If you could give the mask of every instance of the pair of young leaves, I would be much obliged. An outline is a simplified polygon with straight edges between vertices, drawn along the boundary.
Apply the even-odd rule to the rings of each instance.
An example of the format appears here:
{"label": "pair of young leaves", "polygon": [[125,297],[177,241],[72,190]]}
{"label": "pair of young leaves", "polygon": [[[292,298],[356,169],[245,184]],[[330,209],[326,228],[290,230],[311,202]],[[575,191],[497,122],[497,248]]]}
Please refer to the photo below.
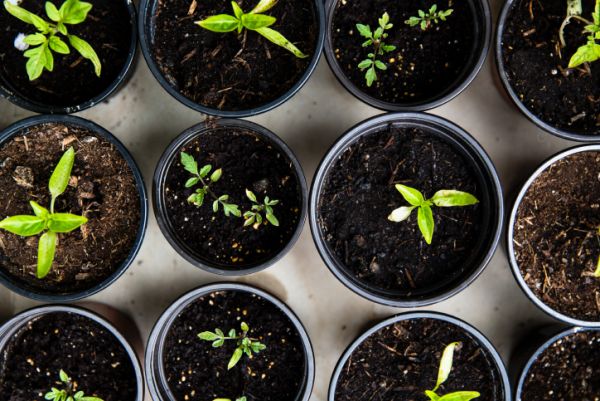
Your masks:
{"label": "pair of young leaves", "polygon": [[37,275],[39,279],[44,278],[49,272],[52,266],[56,249],[58,234],[71,232],[87,222],[88,218],[68,213],[55,213],[54,207],[57,197],[64,193],[68,185],[75,157],[75,151],[71,146],[63,155],[51,175],[48,186],[51,196],[50,211],[34,201],[29,201],[35,215],[20,215],[8,217],[0,222],[0,228],[23,237],[35,236],[42,233],[38,245]]}
{"label": "pair of young leaves", "polygon": [[416,26],[420,26],[423,31],[427,30],[432,24],[432,22],[436,24],[440,21],[446,21],[446,18],[453,13],[453,9],[443,10],[438,10],[437,4],[433,4],[428,11],[418,10],[418,16],[413,16],[404,22],[412,27]]}
{"label": "pair of young leaves", "polygon": [[286,49],[299,58],[304,58],[308,57],[280,33],[270,27],[276,22],[276,18],[268,15],[262,14],[275,6],[278,0],[261,0],[249,13],[245,13],[235,0],[231,2],[234,14],[235,15],[221,14],[209,17],[195,23],[203,28],[214,32],[221,33],[231,32],[236,30],[239,34],[244,28],[256,32],[275,44]]}
{"label": "pair of young leaves", "polygon": [[440,396],[436,393],[441,385],[448,379],[452,369],[454,353],[455,349],[461,344],[458,342],[453,342],[445,347],[440,362],[436,384],[433,390],[425,390],[425,395],[432,401],[468,401],[480,397],[480,393],[475,391],[459,391],[450,393]]}
{"label": "pair of young leaves", "polygon": [[588,34],[586,44],[579,47],[570,59],[568,67],[575,68],[585,63],[593,62],[600,59],[600,46],[597,42],[600,38],[600,0],[596,0],[595,8],[592,14],[593,21],[589,21],[581,18],[582,10],[581,0],[568,0],[567,15],[561,27],[559,34],[563,47],[565,46],[563,30],[566,25],[571,18],[575,18],[583,21],[587,23],[583,32]]}
{"label": "pair of young leaves", "polygon": [[35,27],[39,32],[25,36],[24,42],[31,46],[37,46],[25,51],[24,56],[29,59],[26,64],[26,70],[31,81],[35,80],[40,77],[45,70],[52,72],[54,68],[54,58],[52,51],[61,54],[70,54],[70,48],[59,35],[65,36],[70,44],[82,57],[91,61],[97,76],[101,75],[101,63],[97,54],[88,42],[73,34],[69,34],[67,25],[75,25],[84,22],[89,12],[92,8],[92,4],[78,0],[66,0],[59,9],[51,2],[45,2],[45,10],[48,17],[53,22],[49,22],[19,6],[12,3],[8,0],[4,0],[4,6],[9,13],[20,20]]}
{"label": "pair of young leaves", "polygon": [[78,391],[71,395],[71,390],[73,386],[72,380],[65,371],[61,369],[59,375],[60,380],[62,383],[68,390],[64,389],[60,390],[56,388],[52,388],[51,391],[47,392],[44,397],[46,400],[53,401],[103,401],[102,399],[97,397],[91,396],[85,396],[84,391]]}
{"label": "pair of young leaves", "polygon": [[418,226],[427,244],[431,244],[434,232],[434,226],[435,224],[433,216],[432,206],[445,207],[452,207],[473,205],[479,202],[477,198],[466,192],[455,190],[440,190],[435,193],[432,198],[426,200],[422,193],[416,189],[398,183],[395,187],[411,206],[403,206],[392,211],[388,218],[392,222],[400,222],[408,219],[414,209],[417,209],[418,216],[417,217]]}

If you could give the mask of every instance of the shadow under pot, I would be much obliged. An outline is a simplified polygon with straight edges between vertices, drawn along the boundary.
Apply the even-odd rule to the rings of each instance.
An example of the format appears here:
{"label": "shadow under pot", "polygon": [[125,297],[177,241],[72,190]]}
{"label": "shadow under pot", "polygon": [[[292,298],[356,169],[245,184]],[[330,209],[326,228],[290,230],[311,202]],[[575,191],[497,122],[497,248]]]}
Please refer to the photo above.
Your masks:
{"label": "shadow under pot", "polygon": [[0,203],[0,273],[1,284],[22,295],[38,300],[67,301],[87,297],[107,287],[124,273],[140,248],[147,222],[147,201],[143,181],[138,168],[127,150],[112,134],[92,122],[76,117],[47,115],[29,118],[16,123],[0,132],[0,193],[4,194]]}
{"label": "shadow under pot", "polygon": [[366,399],[365,390],[383,398],[391,396],[397,399],[410,400],[441,399],[503,401],[511,401],[510,387],[506,370],[500,357],[492,344],[477,330],[461,320],[440,313],[425,312],[400,314],[383,321],[368,330],[356,339],[346,350],[338,362],[330,383],[328,401],[358,401]]}
{"label": "shadow under pot", "polygon": [[321,162],[314,179],[310,200],[310,222],[313,238],[324,261],[337,278],[353,291],[366,298],[383,304],[400,307],[421,306],[441,301],[463,290],[481,273],[494,253],[500,234],[503,216],[502,192],[495,168],[483,149],[470,135],[454,124],[442,118],[421,113],[399,113],[379,116],[361,123],[348,131],[333,146]]}
{"label": "shadow under pot", "polygon": [[[588,44],[588,38],[594,34],[584,31],[587,19],[592,26],[592,14],[595,4],[595,0],[577,0],[569,3],[559,0],[551,0],[540,3],[527,0],[511,0],[506,2],[500,16],[495,46],[497,65],[502,82],[511,99],[524,115],[541,128],[562,138],[579,141],[597,141],[600,133],[600,121],[598,117],[600,110],[600,63],[594,62],[580,64],[575,55]],[[573,16],[565,18],[569,13],[568,5],[573,5]]]}
{"label": "shadow under pot", "polygon": [[[55,3],[56,13],[46,11],[45,2],[29,0],[6,0],[0,8],[0,24],[3,28],[0,32],[0,93],[18,106],[40,113],[74,113],[93,106],[108,98],[126,79],[135,58],[137,42],[136,10],[131,0],[94,0],[89,10],[90,3],[72,0]],[[24,20],[36,20],[37,26]],[[54,33],[43,34],[45,28]]]}
{"label": "shadow under pot", "polygon": [[223,119],[199,124],[188,129],[172,142],[162,156],[155,172],[153,194],[154,208],[159,225],[166,238],[179,254],[191,263],[209,272],[224,275],[244,275],[264,269],[282,258],[291,248],[301,232],[307,208],[307,191],[305,179],[299,162],[285,143],[274,134],[261,126],[247,121]]}
{"label": "shadow under pot", "polygon": [[81,391],[85,397],[96,397],[104,401],[142,401],[144,397],[144,386],[142,372],[137,357],[128,342],[112,325],[102,318],[84,309],[64,306],[46,306],[29,310],[14,317],[0,328],[0,392],[7,400],[23,400],[60,399],[50,396],[65,391],[67,396],[72,396]]}
{"label": "shadow under pot", "polygon": [[300,321],[288,307],[270,294],[246,285],[223,283],[201,287],[185,295],[173,303],[158,320],[149,338],[146,355],[146,367],[148,387],[153,399],[160,401],[177,401],[215,399],[281,401],[307,401],[310,397],[315,373],[313,352],[308,336]]}
{"label": "shadow under pot", "polygon": [[600,219],[598,195],[600,191],[600,145],[588,145],[567,150],[552,157],[541,165],[531,176],[520,190],[511,212],[507,234],[508,255],[513,272],[519,284],[529,299],[548,314],[569,324],[600,327],[600,296],[597,291],[600,280]]}
{"label": "shadow under pot", "polygon": [[304,85],[316,67],[321,54],[324,37],[324,11],[322,0],[290,0],[279,3],[273,0],[232,1],[226,0],[190,1],[186,0],[163,1],[155,0],[142,0],[139,24],[142,50],[151,72],[167,92],[187,106],[203,113],[225,117],[245,117],[265,112],[287,101]]}
{"label": "shadow under pot", "polygon": [[327,5],[327,31],[325,49],[327,60],[335,75],[345,88],[362,101],[374,107],[389,111],[422,111],[442,105],[462,92],[473,80],[483,65],[489,49],[492,25],[488,0],[472,0],[457,2],[453,0],[433,1],[410,0],[402,1],[379,0],[375,1],[349,0],[328,0]]}
{"label": "shadow under pot", "polygon": [[595,373],[600,361],[600,330],[589,328],[569,328],[549,338],[540,346],[535,351],[521,370],[515,392],[515,401],[548,399],[555,400],[595,400],[600,392],[600,381]]}

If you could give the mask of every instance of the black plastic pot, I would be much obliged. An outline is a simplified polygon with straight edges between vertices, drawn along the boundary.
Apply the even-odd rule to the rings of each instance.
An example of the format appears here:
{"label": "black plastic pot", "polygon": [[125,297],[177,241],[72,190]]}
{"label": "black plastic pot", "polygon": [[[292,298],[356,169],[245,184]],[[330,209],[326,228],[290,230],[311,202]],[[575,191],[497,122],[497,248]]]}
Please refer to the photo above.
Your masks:
{"label": "black plastic pot", "polygon": [[304,372],[297,372],[304,378],[302,389],[295,398],[296,401],[308,401],[311,395],[315,374],[315,365],[312,347],[309,337],[301,322],[289,307],[275,297],[264,291],[251,286],[232,283],[216,283],[197,288],[178,299],[165,310],[156,323],[151,333],[147,343],[145,361],[146,380],[150,394],[155,401],[177,401],[168,386],[163,364],[164,344],[171,325],[181,311],[198,298],[216,291],[239,291],[257,295],[272,303],[288,317],[297,330],[301,338],[306,365]]}
{"label": "black plastic pot", "polygon": [[[181,256],[194,265],[206,271],[216,274],[228,276],[237,276],[251,274],[267,268],[282,258],[293,246],[301,233],[306,214],[308,193],[305,177],[298,159],[284,141],[267,129],[255,123],[243,120],[231,119],[220,119],[214,121],[201,123],[190,127],[174,139],[164,152],[159,161],[154,174],[152,197],[155,216],[163,234],[171,245]],[[193,140],[198,136],[213,129],[222,127],[241,128],[252,131],[253,133],[269,142],[284,153],[292,163],[295,172],[302,192],[302,204],[299,221],[294,233],[287,245],[276,255],[266,262],[241,268],[229,267],[213,263],[203,258],[178,239],[167,213],[164,195],[164,185],[167,173],[171,165],[178,157],[178,150],[183,146]]]}
{"label": "black plastic pot", "polygon": [[[501,234],[504,212],[502,188],[493,163],[485,151],[474,138],[460,127],[443,118],[423,113],[395,113],[377,116],[362,122],[352,128],[340,137],[323,158],[314,176],[310,197],[309,221],[313,239],[324,262],[334,275],[347,287],[359,295],[372,301],[391,306],[409,308],[429,305],[446,299],[460,292],[473,282],[482,272],[494,254]],[[434,134],[452,145],[471,164],[485,195],[480,204],[484,207],[484,221],[475,256],[464,262],[469,267],[464,275],[438,288],[417,293],[407,296],[375,288],[358,280],[331,251],[325,240],[320,226],[319,203],[324,182],[332,166],[345,149],[363,136],[380,130],[391,125],[398,127],[418,127]]]}
{"label": "black plastic pot", "polygon": [[346,363],[352,356],[353,352],[371,335],[386,327],[402,321],[416,319],[434,319],[457,326],[473,337],[479,344],[492,358],[497,368],[498,375],[497,380],[502,387],[503,397],[504,401],[511,401],[511,393],[510,384],[507,372],[503,362],[500,356],[491,342],[480,332],[475,328],[467,323],[455,317],[437,312],[411,312],[398,314],[384,320],[365,331],[348,346],[338,361],[330,382],[328,394],[328,401],[336,401],[335,394],[339,378]]}
{"label": "black plastic pot", "polygon": [[78,315],[86,318],[98,324],[111,333],[124,349],[128,355],[135,373],[137,385],[137,392],[136,401],[144,401],[144,381],[142,369],[136,353],[126,338],[108,321],[103,317],[84,308],[64,305],[48,305],[29,309],[15,316],[0,327],[0,352],[4,353],[5,348],[15,334],[30,322],[47,314],[54,313],[69,313]]}
{"label": "black plastic pot", "polygon": [[507,0],[503,6],[499,17],[495,40],[495,51],[496,65],[501,82],[506,92],[516,107],[520,110],[523,115],[540,128],[558,137],[574,141],[585,142],[596,142],[600,140],[597,136],[589,135],[584,135],[579,132],[560,129],[542,120],[528,109],[509,83],[507,71],[503,61],[502,39],[508,16],[515,0]]}
{"label": "black plastic pot", "polygon": [[530,300],[544,312],[556,319],[570,325],[588,327],[600,327],[600,322],[586,321],[573,318],[559,312],[549,307],[533,293],[522,277],[515,255],[514,245],[513,241],[515,220],[520,205],[527,191],[533,182],[537,179],[539,175],[555,162],[566,157],[577,153],[589,151],[600,151],[600,145],[586,145],[571,148],[564,151],[560,152],[544,161],[532,174],[523,185],[518,193],[513,203],[512,209],[508,218],[506,233],[506,242],[507,252],[512,272],[521,289]]}
{"label": "black plastic pot", "polygon": [[595,331],[599,331],[600,329],[596,328],[583,328],[579,327],[561,328],[557,326],[549,326],[537,331],[532,335],[528,336],[516,349],[519,354],[515,353],[515,357],[511,359],[511,370],[516,373],[514,386],[515,392],[514,397],[514,401],[524,401],[521,397],[525,381],[532,366],[543,352],[553,344],[565,337],[578,332]]}
{"label": "black plastic pot", "polygon": [[125,63],[122,69],[114,81],[101,93],[95,97],[78,104],[67,106],[58,106],[51,104],[47,104],[36,101],[29,98],[27,93],[18,92],[11,86],[9,81],[0,76],[0,95],[16,105],[26,109],[37,113],[54,114],[69,114],[78,112],[92,107],[104,101],[117,92],[126,82],[129,78],[136,60],[138,38],[137,31],[137,14],[135,6],[132,0],[125,0],[130,15],[131,35],[131,40],[127,58]]}
{"label": "black plastic pot", "polygon": [[315,49],[310,64],[299,81],[282,96],[262,106],[246,110],[228,111],[207,107],[195,102],[183,95],[169,83],[162,73],[152,54],[152,48],[154,41],[155,30],[154,21],[158,0],[141,0],[138,25],[142,52],[150,70],[155,78],[166,91],[174,98],[188,107],[200,112],[210,115],[221,117],[237,118],[248,117],[264,113],[277,107],[284,103],[296,94],[305,84],[309,79],[316,67],[320,58],[325,38],[325,12],[322,0],[313,0],[318,14],[319,35],[317,41],[317,45]]}
{"label": "black plastic pot", "polygon": [[488,0],[469,0],[477,19],[473,21],[476,42],[473,47],[470,58],[465,66],[461,75],[444,91],[423,101],[401,103],[391,103],[379,100],[365,93],[346,77],[335,56],[332,40],[333,19],[336,7],[340,0],[326,0],[326,10],[327,14],[326,25],[326,35],[324,47],[324,52],[329,65],[335,76],[338,80],[350,93],[363,102],[371,106],[382,110],[394,112],[407,111],[425,111],[442,105],[459,95],[476,77],[483,65],[489,51],[492,34],[492,21],[491,12]]}
{"label": "black plastic pot", "polygon": [[127,163],[134,177],[140,200],[140,222],[136,239],[134,244],[130,251],[128,256],[114,273],[102,282],[91,288],[83,291],[63,294],[50,293],[26,287],[5,272],[0,269],[0,283],[15,292],[29,298],[46,302],[64,302],[73,301],[88,297],[108,287],[122,275],[132,263],[140,248],[146,231],[148,215],[148,201],[145,187],[141,172],[127,148],[109,131],[91,121],[75,116],[61,115],[39,115],[22,120],[15,123],[0,132],[0,147],[23,130],[36,125],[48,123],[57,123],[78,126],[89,130],[113,144]]}

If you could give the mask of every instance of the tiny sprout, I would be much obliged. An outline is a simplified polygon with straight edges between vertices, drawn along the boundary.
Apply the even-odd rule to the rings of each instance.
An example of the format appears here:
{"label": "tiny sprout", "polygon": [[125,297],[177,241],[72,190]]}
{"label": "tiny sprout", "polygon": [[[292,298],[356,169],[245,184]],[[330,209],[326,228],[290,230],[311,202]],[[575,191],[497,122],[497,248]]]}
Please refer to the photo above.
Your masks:
{"label": "tiny sprout", "polygon": [[373,46],[372,52],[368,54],[368,58],[363,60],[358,64],[358,68],[362,71],[366,70],[365,77],[368,87],[372,86],[373,82],[377,80],[377,69],[384,71],[387,70],[387,65],[377,58],[395,50],[397,46],[385,44],[384,41],[389,35],[385,31],[393,28],[393,24],[389,23],[389,15],[386,11],[378,20],[379,26],[373,33],[369,25],[356,24],[356,28],[361,36],[368,39],[362,43],[362,47],[366,47]]}
{"label": "tiny sprout", "polygon": [[[258,229],[263,222],[263,220],[265,224],[270,223],[274,226],[279,226],[279,222],[273,212],[273,207],[279,203],[279,200],[272,200],[267,196],[265,196],[263,203],[259,203],[254,193],[246,188],[246,196],[253,204],[251,211],[244,212],[244,220],[245,218],[244,226],[248,226],[252,225],[254,229]],[[265,212],[265,219],[263,219],[262,212]]]}
{"label": "tiny sprout", "polygon": [[235,329],[231,329],[227,336],[218,328],[213,332],[208,331],[202,332],[197,336],[202,340],[207,341],[211,341],[214,348],[217,348],[223,346],[226,340],[234,340],[237,342],[237,346],[228,364],[228,370],[232,369],[240,360],[244,353],[251,358],[253,351],[256,355],[267,347],[261,343],[256,339],[248,337],[249,327],[245,322],[241,322],[241,333],[238,335]]}
{"label": "tiny sprout", "polygon": [[454,351],[461,344],[458,342],[453,342],[445,347],[440,363],[436,385],[432,390],[426,390],[425,395],[432,401],[468,401],[480,397],[480,393],[475,391],[459,391],[450,393],[440,396],[436,393],[441,385],[448,379],[452,368]]}
{"label": "tiny sprout", "polygon": [[279,32],[269,27],[277,21],[275,17],[262,14],[275,6],[278,0],[262,0],[248,13],[244,13],[236,1],[231,1],[234,15],[224,14],[215,15],[195,23],[203,28],[213,32],[222,33],[230,32],[236,30],[239,34],[244,28],[256,32],[275,44],[284,48],[292,53],[298,58],[306,58],[308,56],[302,52]]}
{"label": "tiny sprout", "polygon": [[585,63],[590,63],[600,59],[600,46],[597,42],[600,38],[600,0],[596,0],[595,8],[592,14],[593,22],[581,17],[582,11],[582,7],[581,0],[567,0],[567,14],[559,30],[559,37],[561,42],[561,46],[565,48],[566,44],[564,37],[564,29],[571,19],[577,19],[587,24],[584,28],[583,33],[587,33],[587,43],[579,47],[572,56],[569,62],[568,68],[575,68]]}
{"label": "tiny sprout", "polygon": [[[232,401],[231,399],[225,398],[217,398],[212,401]],[[243,397],[236,398],[236,400],[234,401],[247,401],[247,397],[245,396],[241,396]]]}
{"label": "tiny sprout", "polygon": [[61,368],[59,375],[60,380],[63,385],[66,389],[59,390],[59,389],[53,387],[50,391],[46,393],[44,397],[46,400],[59,401],[103,401],[102,399],[97,397],[91,396],[85,396],[84,391],[75,391],[77,386],[67,374]]}
{"label": "tiny sprout", "polygon": [[206,195],[209,195],[213,200],[212,208],[214,213],[218,212],[221,206],[226,217],[232,215],[236,217],[241,217],[241,212],[238,206],[229,202],[229,195],[224,194],[219,196],[214,193],[211,189],[211,185],[219,181],[222,175],[222,169],[213,170],[212,165],[208,164],[199,169],[198,163],[192,156],[182,151],[180,155],[180,160],[185,170],[192,174],[192,177],[187,180],[185,184],[185,188],[190,188],[200,183],[202,187],[197,189],[193,194],[188,197],[187,201],[200,208],[204,203]]}
{"label": "tiny sprout", "polygon": [[[600,257],[599,255],[597,262],[596,269],[594,273],[594,277],[599,278],[600,278]],[[600,235],[600,227],[598,227],[597,234],[599,237]]]}
{"label": "tiny sprout", "polygon": [[[66,37],[71,46],[84,58],[91,61],[96,75],[101,76],[101,62],[95,51],[88,42],[75,35],[68,33],[67,25],[75,25],[84,22],[92,8],[92,4],[78,0],[66,0],[59,9],[51,2],[45,2],[45,10],[48,17],[52,22],[48,22],[42,18],[30,12],[9,0],[4,0],[4,7],[11,15],[20,20],[35,27],[38,32],[24,37],[21,44],[15,40],[15,47],[20,50],[25,51],[24,56],[29,59],[26,64],[26,69],[30,81],[38,79],[45,70],[52,72],[54,68],[54,57],[52,51],[59,54],[69,54],[70,50],[68,45],[64,42],[60,35]],[[28,50],[29,46],[37,46]]]}
{"label": "tiny sprout", "polygon": [[413,16],[404,22],[412,27],[419,26],[424,31],[431,27],[432,23],[438,24],[439,21],[446,21],[446,18],[453,13],[453,9],[443,10],[437,11],[437,4],[433,4],[430,8],[428,12],[422,10],[418,10],[418,16]]}
{"label": "tiny sprout", "polygon": [[68,233],[87,223],[88,219],[83,216],[74,215],[69,213],[55,213],[55,200],[67,189],[75,157],[75,151],[71,146],[63,155],[54,170],[49,181],[49,189],[51,196],[50,211],[34,201],[29,202],[35,215],[19,215],[6,218],[0,222],[0,228],[17,235],[24,237],[34,236],[43,233],[39,239],[38,247],[37,278],[42,279],[48,274],[53,264],[59,233]]}
{"label": "tiny sprout", "polygon": [[421,192],[413,188],[397,183],[396,188],[404,198],[411,206],[404,206],[396,209],[388,216],[388,220],[395,222],[401,222],[408,219],[414,209],[418,208],[418,216],[417,220],[419,228],[427,244],[431,244],[434,231],[434,220],[432,210],[433,205],[440,207],[452,207],[473,205],[479,202],[474,196],[466,192],[455,190],[439,190],[429,199],[425,199]]}

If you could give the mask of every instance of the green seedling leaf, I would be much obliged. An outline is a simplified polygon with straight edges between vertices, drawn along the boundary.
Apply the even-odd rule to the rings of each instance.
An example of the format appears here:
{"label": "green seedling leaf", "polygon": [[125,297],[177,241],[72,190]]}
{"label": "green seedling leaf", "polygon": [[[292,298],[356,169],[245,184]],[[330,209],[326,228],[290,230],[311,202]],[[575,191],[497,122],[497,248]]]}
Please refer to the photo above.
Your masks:
{"label": "green seedling leaf", "polygon": [[480,397],[480,393],[479,392],[471,391],[457,391],[459,392],[450,393],[443,396],[438,399],[438,401],[469,401],[476,398]]}
{"label": "green seedling leaf", "polygon": [[216,169],[211,175],[210,180],[213,182],[218,182],[222,175],[222,169]]}
{"label": "green seedling leaf", "polygon": [[267,220],[274,226],[278,227],[279,226],[279,222],[277,218],[271,213],[267,213],[266,216]]}
{"label": "green seedling leaf", "polygon": [[568,67],[571,68],[575,68],[585,63],[590,63],[600,59],[600,44],[596,44],[593,40],[587,43],[587,44],[580,47],[577,50],[570,59]]}
{"label": "green seedling leaf", "polygon": [[60,196],[67,188],[70,178],[73,165],[74,164],[75,154],[73,147],[70,147],[63,155],[59,161],[52,174],[49,181],[49,189],[53,198]]}
{"label": "green seedling leaf", "polygon": [[46,36],[40,33],[39,33],[28,35],[24,38],[24,42],[32,46],[35,46],[40,45],[46,42],[47,41]]}
{"label": "green seedling leaf", "polygon": [[46,277],[50,270],[53,263],[55,254],[57,239],[57,234],[50,231],[43,233],[39,240],[38,249],[37,274],[37,278],[40,279]]}
{"label": "green seedling leaf", "polygon": [[213,32],[222,33],[230,32],[235,30],[238,28],[239,20],[233,16],[225,14],[221,14],[209,17],[201,21],[198,21],[195,23],[203,28]]}
{"label": "green seedling leaf", "polygon": [[67,44],[61,39],[57,36],[51,36],[48,42],[49,44],[50,49],[60,54],[69,54],[70,50]]}
{"label": "green seedling leaf", "polygon": [[59,377],[61,381],[61,382],[65,383],[65,384],[70,382],[71,380],[71,379],[64,370],[61,369],[59,373]]}
{"label": "green seedling leaf", "polygon": [[85,217],[67,213],[55,213],[50,215],[48,222],[48,229],[56,233],[65,233],[70,232],[74,230],[87,223],[88,219]]}
{"label": "green seedling leaf", "polygon": [[40,77],[44,70],[45,69],[49,69],[51,72],[53,65],[53,60],[48,58],[48,46],[46,42],[38,47],[27,50],[23,55],[28,58],[26,65],[26,69],[30,82]]}
{"label": "green seedling leaf", "polygon": [[250,13],[255,14],[260,14],[265,12],[269,10],[274,7],[277,3],[277,0],[260,0],[259,2]]}
{"label": "green seedling leaf", "polygon": [[3,3],[6,10],[13,16],[24,22],[36,26],[34,27],[43,33],[47,33],[50,29],[50,27],[48,23],[38,16],[6,0]]}
{"label": "green seedling leaf", "polygon": [[452,369],[454,353],[456,347],[461,343],[457,342],[453,342],[445,347],[441,357],[437,380],[436,384],[433,390],[435,392],[448,378]]}
{"label": "green seedling leaf", "polygon": [[92,4],[78,0],[66,0],[61,7],[59,11],[61,21],[66,24],[78,24],[82,22],[86,19],[89,12],[92,8]]}
{"label": "green seedling leaf", "polygon": [[45,5],[45,10],[47,15],[51,20],[55,22],[60,22],[61,18],[59,11],[54,4],[50,2],[46,2]]}
{"label": "green seedling leaf", "polygon": [[200,178],[198,177],[191,177],[186,181],[185,186],[187,188],[193,187],[195,185],[200,181]]}
{"label": "green seedling leaf", "polygon": [[189,154],[185,152],[181,152],[180,155],[180,161],[186,171],[187,171],[194,175],[198,175],[198,165],[194,158]]}
{"label": "green seedling leaf", "polygon": [[441,207],[448,207],[465,206],[477,204],[479,202],[477,198],[469,193],[456,190],[440,190],[435,193],[431,200],[436,206]]}
{"label": "green seedling leaf", "polygon": [[239,5],[234,1],[232,1],[231,4],[234,11],[234,13],[235,17],[239,20],[241,20],[242,16],[244,15],[243,11]]}
{"label": "green seedling leaf", "polygon": [[414,206],[419,206],[425,202],[424,196],[421,192],[414,188],[409,187],[401,184],[396,184],[395,187],[400,193],[406,201],[410,204]]}
{"label": "green seedling leaf", "polygon": [[74,35],[67,35],[70,45],[77,50],[82,57],[91,61],[94,67],[95,74],[100,77],[102,68],[100,60],[94,49],[92,47],[88,42]]}
{"label": "green seedling leaf", "polygon": [[245,191],[248,199],[255,203],[257,202],[257,199],[254,193],[251,191],[247,189]]}
{"label": "green seedling leaf", "polygon": [[220,338],[220,336],[215,333],[213,333],[209,331],[205,331],[198,334],[198,337],[203,340],[208,341],[212,341],[216,340]]}
{"label": "green seedling leaf", "polygon": [[284,48],[294,54],[298,58],[305,58],[309,56],[303,53],[293,44],[288,40],[279,32],[267,27],[256,29],[256,31],[268,40],[275,44]]}
{"label": "green seedling leaf", "polygon": [[439,401],[440,399],[440,398],[435,392],[430,390],[426,390],[425,393],[425,394],[430,400],[431,401]]}
{"label": "green seedling leaf", "polygon": [[430,206],[426,204],[422,204],[418,209],[418,225],[421,232],[427,244],[431,244],[434,231],[434,221],[432,211]]}
{"label": "green seedling leaf", "polygon": [[372,67],[368,69],[365,75],[366,81],[368,87],[371,87],[375,80],[376,82],[377,78],[377,75],[375,70],[372,65]]}
{"label": "green seedling leaf", "polygon": [[242,16],[242,23],[243,27],[251,30],[255,30],[273,25],[276,21],[276,18],[270,16],[258,14],[246,14]]}
{"label": "green seedling leaf", "polygon": [[600,278],[600,257],[599,255],[598,259],[595,272],[594,271],[594,276],[598,278],[599,276]]}
{"label": "green seedling leaf", "polygon": [[37,202],[33,201],[29,201],[30,205],[35,215],[36,216],[46,220],[48,219],[49,213],[48,209],[45,208],[40,205]]}
{"label": "green seedling leaf", "polygon": [[388,220],[395,222],[400,222],[405,220],[408,219],[410,215],[416,206],[406,207],[408,206],[403,206],[392,211],[392,213],[388,216]]}
{"label": "green seedling leaf", "polygon": [[356,24],[356,27],[360,35],[366,38],[371,39],[372,37],[372,33],[371,29],[368,25],[360,24]]}
{"label": "green seedling leaf", "polygon": [[209,174],[212,169],[212,165],[209,164],[204,166],[200,169],[200,174],[199,172],[200,177],[204,178]]}
{"label": "green seedling leaf", "polygon": [[243,349],[241,348],[236,348],[228,364],[227,369],[229,370],[233,368],[239,361],[241,358],[243,354]]}
{"label": "green seedling leaf", "polygon": [[27,237],[40,234],[45,228],[46,220],[42,217],[26,215],[18,215],[5,218],[4,220],[0,221],[0,228],[17,235]]}

